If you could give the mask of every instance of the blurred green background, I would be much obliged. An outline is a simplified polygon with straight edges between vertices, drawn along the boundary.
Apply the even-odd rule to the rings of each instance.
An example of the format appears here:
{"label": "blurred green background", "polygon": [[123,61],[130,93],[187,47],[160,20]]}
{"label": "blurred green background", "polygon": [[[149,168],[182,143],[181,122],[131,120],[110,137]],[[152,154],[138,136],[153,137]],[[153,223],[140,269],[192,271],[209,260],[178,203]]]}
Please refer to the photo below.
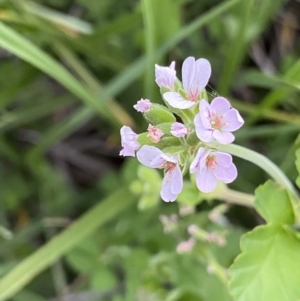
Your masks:
{"label": "blurred green background", "polygon": [[[154,77],[154,64],[167,65],[175,59],[179,75],[182,62],[188,56],[207,58],[211,63],[213,72],[209,85],[219,94],[228,98],[246,120],[244,127],[236,133],[236,143],[260,152],[272,160],[294,181],[297,175],[294,152],[300,145],[300,139],[296,139],[300,131],[300,38],[300,2],[276,0],[200,0],[49,0],[39,1],[15,0],[0,0],[0,196],[0,276],[0,300],[41,301],[98,301],[103,300],[122,301],[223,301],[232,300],[226,290],[226,270],[239,252],[239,239],[242,233],[263,222],[252,210],[238,206],[220,207],[212,211],[220,202],[212,198],[204,202],[205,198],[188,185],[176,203],[165,203],[158,198],[160,175],[155,171],[139,167],[135,159],[119,158],[120,144],[119,129],[124,124],[130,126],[137,132],[146,131],[146,123],[132,107],[140,98],[148,98],[155,102],[162,102]],[[259,168],[247,162],[235,158],[240,177],[230,186],[240,191],[253,194],[255,188],[269,178]],[[216,231],[227,243],[214,243],[199,239],[191,252],[182,254],[175,248],[189,237],[187,229],[190,224],[196,224],[207,232]]]}

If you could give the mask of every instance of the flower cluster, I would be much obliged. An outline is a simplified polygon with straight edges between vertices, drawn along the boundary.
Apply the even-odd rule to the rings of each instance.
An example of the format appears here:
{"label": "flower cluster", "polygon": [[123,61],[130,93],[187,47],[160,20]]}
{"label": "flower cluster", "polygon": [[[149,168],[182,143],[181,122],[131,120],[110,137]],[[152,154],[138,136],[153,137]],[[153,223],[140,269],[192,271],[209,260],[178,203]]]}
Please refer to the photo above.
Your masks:
{"label": "flower cluster", "polygon": [[231,106],[228,100],[223,97],[216,97],[209,103],[205,88],[208,83],[211,73],[211,67],[209,61],[203,58],[196,60],[192,57],[188,57],[182,64],[182,82],[176,76],[175,61],[169,67],[155,66],[155,78],[166,106],[153,103],[147,99],[142,99],[133,107],[142,114],[149,123],[148,131],[139,135],[135,134],[127,125],[121,128],[122,149],[119,155],[126,156],[136,156],[140,163],[151,168],[164,169],[164,176],[161,191],[161,198],[167,202],[174,201],[183,188],[183,175],[189,168],[190,174],[196,174],[196,185],[201,192],[209,193],[215,189],[218,181],[229,184],[237,178],[237,171],[230,154],[218,151],[218,144],[228,144],[234,142],[234,137],[232,133],[240,128],[244,122],[238,111]]}

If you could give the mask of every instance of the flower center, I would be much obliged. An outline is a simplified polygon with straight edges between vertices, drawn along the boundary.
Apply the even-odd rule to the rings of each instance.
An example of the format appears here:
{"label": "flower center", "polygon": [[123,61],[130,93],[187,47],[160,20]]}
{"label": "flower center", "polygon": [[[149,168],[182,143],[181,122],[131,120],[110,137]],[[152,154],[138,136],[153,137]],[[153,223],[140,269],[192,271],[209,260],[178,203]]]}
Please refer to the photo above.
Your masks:
{"label": "flower center", "polygon": [[212,156],[208,156],[206,159],[206,164],[207,168],[212,169],[210,170],[215,170],[216,166],[215,156],[211,155]]}
{"label": "flower center", "polygon": [[214,130],[215,129],[221,130],[222,128],[225,124],[223,119],[223,115],[218,116],[214,113],[212,113],[211,118],[211,126]]}
{"label": "flower center", "polygon": [[198,98],[199,94],[198,87],[193,88],[195,89],[190,89],[188,96],[189,100],[194,101],[196,101]]}
{"label": "flower center", "polygon": [[176,163],[170,162],[167,161],[165,164],[165,172],[169,172],[167,171],[174,169],[176,165]]}

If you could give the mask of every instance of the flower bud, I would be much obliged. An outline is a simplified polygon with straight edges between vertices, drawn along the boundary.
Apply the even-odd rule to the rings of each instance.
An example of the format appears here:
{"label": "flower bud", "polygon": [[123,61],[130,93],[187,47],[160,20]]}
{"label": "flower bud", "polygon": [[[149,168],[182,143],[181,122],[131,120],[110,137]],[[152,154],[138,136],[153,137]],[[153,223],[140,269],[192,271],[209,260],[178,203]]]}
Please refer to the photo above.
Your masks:
{"label": "flower bud", "polygon": [[153,125],[157,125],[161,123],[165,123],[167,122],[174,123],[176,120],[174,115],[164,106],[158,104],[152,103],[152,104],[149,110],[144,113],[144,116],[147,121],[151,124]]}
{"label": "flower bud", "polygon": [[155,146],[160,149],[163,149],[167,147],[173,146],[177,146],[181,145],[181,143],[179,139],[175,137],[171,136],[163,136],[159,142],[157,143],[152,142],[150,138],[148,136],[149,133],[147,132],[139,135],[138,134],[137,140],[138,142],[141,146],[146,145]]}

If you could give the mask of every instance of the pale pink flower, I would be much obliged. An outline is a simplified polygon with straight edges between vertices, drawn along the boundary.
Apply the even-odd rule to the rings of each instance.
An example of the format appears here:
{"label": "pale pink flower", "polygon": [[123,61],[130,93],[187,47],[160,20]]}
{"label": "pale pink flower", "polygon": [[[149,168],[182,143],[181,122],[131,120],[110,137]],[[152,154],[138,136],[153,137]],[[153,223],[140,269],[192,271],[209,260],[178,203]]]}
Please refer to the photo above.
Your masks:
{"label": "pale pink flower", "polygon": [[204,142],[210,142],[214,140],[222,144],[228,144],[234,141],[235,137],[231,132],[238,130],[244,123],[244,121],[237,110],[232,108],[229,102],[225,98],[221,97],[217,97],[212,100],[211,105],[204,99],[200,101],[200,112],[195,116],[194,121],[195,125],[196,133],[199,139]]}
{"label": "pale pink flower", "polygon": [[155,80],[157,84],[160,88],[162,87],[166,87],[172,90],[177,79],[176,76],[175,66],[175,62],[173,61],[169,67],[161,66],[160,66],[156,64],[155,67]]}
{"label": "pale pink flower", "polygon": [[164,134],[161,130],[150,124],[149,125],[147,129],[149,133],[147,136],[152,142],[157,143],[159,142],[161,138]]}
{"label": "pale pink flower", "polygon": [[121,144],[123,148],[120,152],[119,156],[130,156],[134,157],[135,155],[135,151],[139,149],[140,148],[140,144],[137,141],[137,134],[133,132],[131,128],[127,126],[123,126],[120,130],[121,138]]}
{"label": "pale pink flower", "polygon": [[167,92],[163,94],[163,97],[169,105],[175,108],[182,109],[186,109],[194,106],[199,99],[200,94],[204,89],[208,83],[211,73],[211,66],[208,60],[202,58],[197,60],[193,57],[189,57],[183,62],[182,71],[182,80],[184,91],[184,93],[172,92]]}
{"label": "pale pink flower", "polygon": [[149,110],[151,106],[151,103],[149,99],[142,99],[140,100],[133,106],[138,112],[142,112],[143,113]]}
{"label": "pale pink flower", "polygon": [[178,137],[183,137],[188,134],[188,130],[185,126],[185,125],[181,123],[176,122],[174,123],[173,123],[171,127],[171,131],[170,131],[173,136]]}
{"label": "pale pink flower", "polygon": [[190,252],[193,248],[195,244],[195,240],[194,238],[190,238],[190,239],[186,241],[182,241],[182,242],[178,244],[176,249],[177,253],[182,254],[180,253],[185,253]]}
{"label": "pale pink flower", "polygon": [[217,180],[226,183],[230,183],[236,179],[237,175],[237,170],[235,166],[232,161],[232,156],[226,153],[208,150],[200,147],[195,157],[190,166],[190,173],[197,173],[196,178],[196,183],[199,190],[203,192],[208,193],[215,189],[217,184]]}
{"label": "pale pink flower", "polygon": [[162,184],[162,188],[160,194],[162,199],[167,202],[174,202],[178,195],[182,190],[183,186],[183,177],[179,165],[178,158],[173,155],[169,155],[164,153],[159,149],[153,146],[144,145],[137,153],[137,158],[139,162],[148,167],[155,168],[164,168],[164,176]]}

